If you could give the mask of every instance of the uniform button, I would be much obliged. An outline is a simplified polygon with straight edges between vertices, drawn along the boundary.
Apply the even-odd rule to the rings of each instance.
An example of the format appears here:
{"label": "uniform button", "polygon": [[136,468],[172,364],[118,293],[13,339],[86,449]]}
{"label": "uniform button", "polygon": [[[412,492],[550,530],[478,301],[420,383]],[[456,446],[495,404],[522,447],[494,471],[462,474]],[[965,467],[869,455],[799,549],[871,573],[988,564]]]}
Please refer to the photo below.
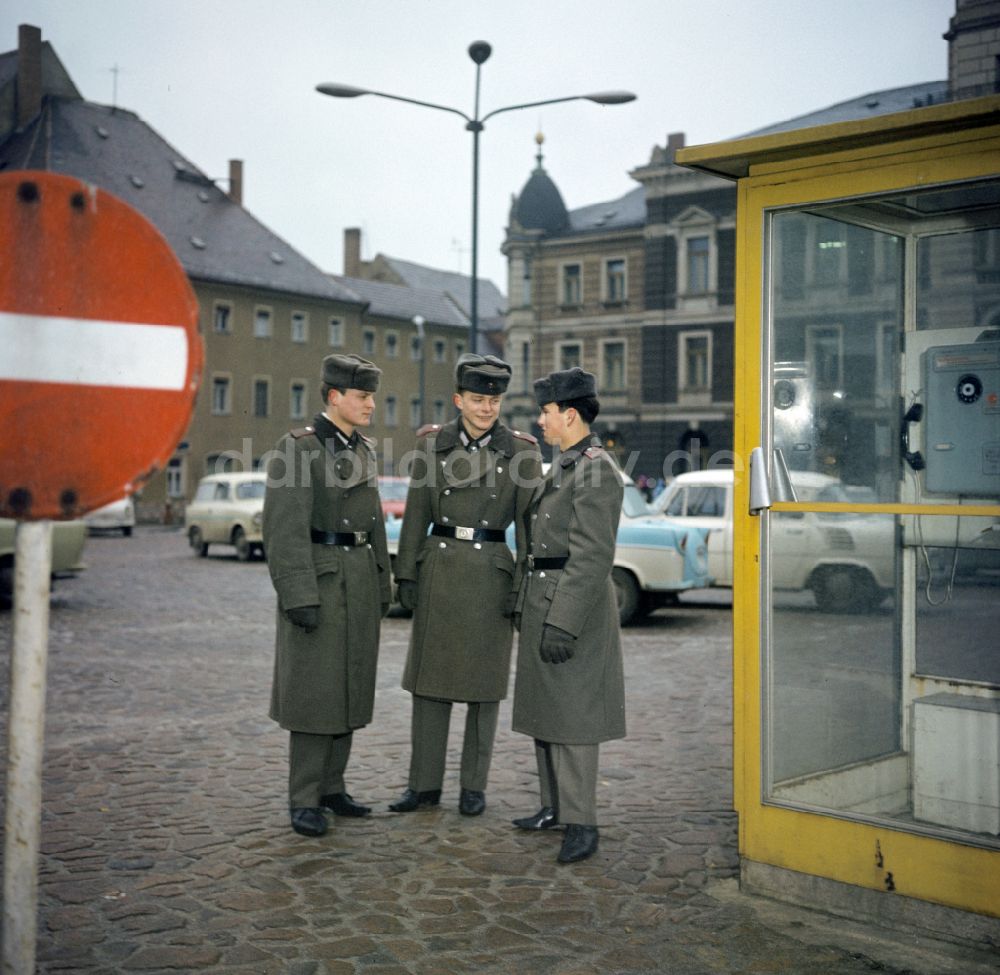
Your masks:
{"label": "uniform button", "polygon": [[535,513],[533,514],[532,515],[532,519],[535,520],[537,519],[538,515],[539,514]]}
{"label": "uniform button", "polygon": [[439,543],[439,547],[440,549],[444,549],[447,547],[446,544],[447,543],[441,542]]}
{"label": "uniform button", "polygon": [[372,545],[370,543],[365,546],[369,549],[372,549]]}
{"label": "uniform button", "polygon": [[451,488],[447,489],[443,492],[445,496],[449,496],[451,492]]}
{"label": "uniform button", "polygon": [[349,546],[344,546],[343,549],[346,552],[350,551],[349,550]]}
{"label": "uniform button", "polygon": [[547,550],[547,544],[542,542],[541,547],[543,550]]}
{"label": "uniform button", "polygon": [[551,518],[551,517],[550,513],[546,513],[545,516],[547,519]]}
{"label": "uniform button", "polygon": [[447,516],[443,516],[442,519],[443,522],[448,522],[449,520],[449,518]]}
{"label": "uniform button", "polygon": [[347,518],[343,518],[342,520],[342,524],[344,525],[348,525],[349,523],[349,519]]}
{"label": "uniform button", "polygon": [[474,544],[474,548],[478,550],[482,549],[482,544],[478,542],[477,542],[475,543]]}
{"label": "uniform button", "polygon": [[489,523],[487,519],[481,519],[481,525],[486,526],[488,526]]}
{"label": "uniform button", "polygon": [[545,578],[545,571],[540,571],[539,574],[539,578]]}
{"label": "uniform button", "polygon": [[476,452],[478,451],[478,447],[474,445],[469,448],[471,453],[472,452]]}
{"label": "uniform button", "polygon": [[497,473],[503,473],[503,468],[501,467],[497,467]]}

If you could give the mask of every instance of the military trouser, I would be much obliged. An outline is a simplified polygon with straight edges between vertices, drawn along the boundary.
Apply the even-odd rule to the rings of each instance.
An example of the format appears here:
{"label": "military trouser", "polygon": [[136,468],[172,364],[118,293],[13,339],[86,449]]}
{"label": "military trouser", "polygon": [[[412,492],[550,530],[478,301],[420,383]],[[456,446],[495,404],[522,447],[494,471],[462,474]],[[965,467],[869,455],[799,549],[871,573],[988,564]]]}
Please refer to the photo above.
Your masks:
{"label": "military trouser", "polygon": [[337,735],[312,734],[292,731],[290,735],[289,764],[289,808],[319,808],[321,796],[345,792],[344,774],[351,750],[353,736],[351,732]]}
{"label": "military trouser", "polygon": [[540,786],[541,806],[556,809],[560,823],[597,826],[596,795],[599,751],[599,745],[575,745],[544,742],[536,739],[535,748]]}
{"label": "military trouser", "polygon": [[[445,763],[452,702],[413,695],[413,708],[411,726],[411,743],[412,747],[408,786],[418,792],[441,790],[445,772]],[[485,791],[490,767],[499,711],[499,702],[469,702],[467,708],[460,772],[460,787],[468,790]]]}

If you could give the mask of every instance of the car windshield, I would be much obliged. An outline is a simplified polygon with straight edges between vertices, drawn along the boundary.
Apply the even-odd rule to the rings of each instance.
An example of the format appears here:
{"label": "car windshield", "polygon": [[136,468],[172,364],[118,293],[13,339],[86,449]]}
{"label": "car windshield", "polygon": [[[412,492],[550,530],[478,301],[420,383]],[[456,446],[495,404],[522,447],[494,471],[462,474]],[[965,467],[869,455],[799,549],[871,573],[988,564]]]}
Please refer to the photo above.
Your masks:
{"label": "car windshield", "polygon": [[628,517],[632,518],[650,514],[652,509],[639,489],[633,484],[625,484],[624,489],[622,509],[624,514]]}
{"label": "car windshield", "polygon": [[408,484],[405,480],[380,480],[379,485],[379,492],[382,500],[396,500],[405,501],[407,496]]}
{"label": "car windshield", "polygon": [[261,480],[256,480],[242,483],[237,486],[236,493],[237,498],[241,500],[262,499],[265,494],[265,481]]}

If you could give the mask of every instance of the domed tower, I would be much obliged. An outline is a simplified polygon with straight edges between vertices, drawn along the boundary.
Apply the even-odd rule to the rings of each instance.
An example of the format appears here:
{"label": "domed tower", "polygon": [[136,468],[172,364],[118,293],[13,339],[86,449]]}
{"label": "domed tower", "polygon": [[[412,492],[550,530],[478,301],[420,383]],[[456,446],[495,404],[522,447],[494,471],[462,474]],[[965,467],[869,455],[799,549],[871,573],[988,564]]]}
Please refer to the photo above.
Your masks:
{"label": "domed tower", "polygon": [[[505,350],[514,372],[509,390],[516,395],[530,392],[532,371],[537,365],[532,356],[532,337],[535,327],[532,299],[533,258],[540,240],[565,233],[570,227],[569,214],[559,190],[543,166],[544,135],[540,132],[534,137],[537,145],[536,165],[520,193],[512,196],[506,239],[501,249],[508,259],[508,278],[507,287],[509,310],[506,323]],[[530,402],[527,407],[529,413],[534,406]]]}

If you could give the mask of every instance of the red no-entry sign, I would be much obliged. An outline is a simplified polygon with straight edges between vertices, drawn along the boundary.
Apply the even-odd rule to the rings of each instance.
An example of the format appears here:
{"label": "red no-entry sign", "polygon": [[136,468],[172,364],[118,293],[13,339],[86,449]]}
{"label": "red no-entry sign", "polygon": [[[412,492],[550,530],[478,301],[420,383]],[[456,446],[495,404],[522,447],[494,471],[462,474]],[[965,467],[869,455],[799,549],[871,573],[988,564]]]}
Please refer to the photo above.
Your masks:
{"label": "red no-entry sign", "polygon": [[201,374],[203,351],[197,324],[197,301],[180,263],[161,234],[144,216],[111,194],[76,179],[47,172],[24,171],[0,174],[0,514],[29,520],[73,517],[109,502],[138,487],[166,463],[188,425]]}

